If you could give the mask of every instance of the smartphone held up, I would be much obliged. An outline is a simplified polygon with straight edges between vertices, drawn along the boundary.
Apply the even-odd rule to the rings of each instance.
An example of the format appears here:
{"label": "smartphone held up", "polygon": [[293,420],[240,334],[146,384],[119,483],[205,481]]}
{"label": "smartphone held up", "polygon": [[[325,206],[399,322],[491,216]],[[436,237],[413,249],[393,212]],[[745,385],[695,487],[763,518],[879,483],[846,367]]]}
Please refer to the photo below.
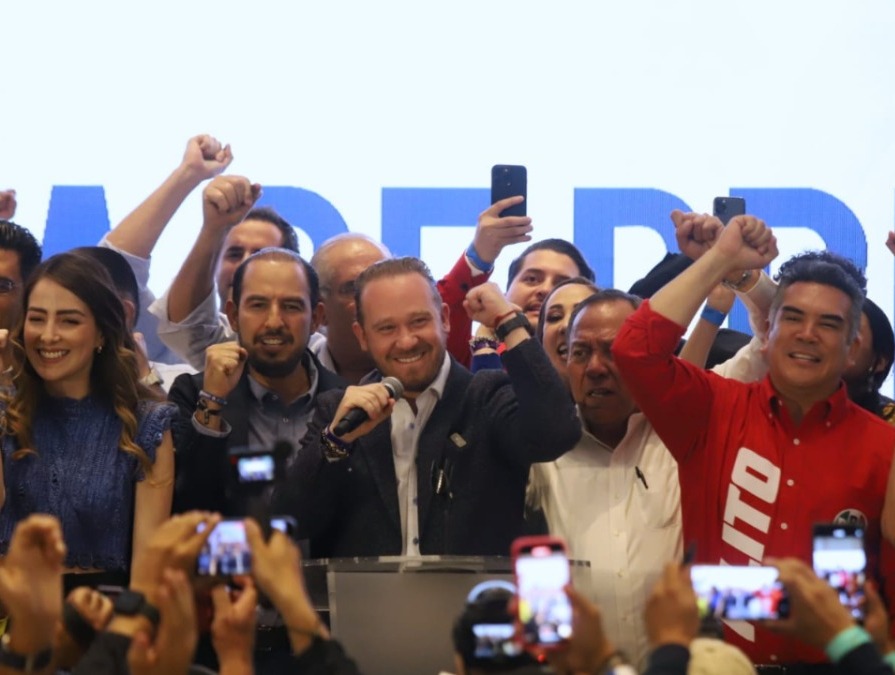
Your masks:
{"label": "smartphone held up", "polygon": [[500,216],[526,216],[527,190],[527,170],[525,166],[513,165],[496,165],[492,167],[491,180],[491,204],[512,197],[521,196],[525,198],[522,202],[501,211]]}
{"label": "smartphone held up", "polygon": [[564,541],[556,537],[544,536],[540,537],[523,537],[513,542],[512,553],[517,592],[517,618],[521,627],[521,638],[525,647],[549,648],[558,646],[572,635],[572,608],[564,588],[570,583],[570,565]]}

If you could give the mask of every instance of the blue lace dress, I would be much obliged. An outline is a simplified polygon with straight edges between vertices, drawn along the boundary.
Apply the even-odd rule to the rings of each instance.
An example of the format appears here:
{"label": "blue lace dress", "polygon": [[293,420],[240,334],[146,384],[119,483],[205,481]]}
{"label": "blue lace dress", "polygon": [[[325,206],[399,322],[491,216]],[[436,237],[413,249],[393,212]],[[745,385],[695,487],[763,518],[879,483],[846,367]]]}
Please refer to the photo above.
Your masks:
{"label": "blue lace dress", "polygon": [[[0,552],[6,553],[15,525],[21,520],[34,513],[49,513],[60,519],[68,551],[65,566],[115,571],[129,569],[136,483],[144,478],[139,462],[134,456],[118,448],[122,422],[110,406],[89,396],[80,400],[45,397],[40,404],[33,423],[33,448],[37,451],[18,459],[11,457],[17,448],[15,439],[7,435],[0,441],[7,498],[0,513]],[[142,401],[137,410],[138,428],[135,440],[153,462],[158,447],[178,410],[172,404]]]}

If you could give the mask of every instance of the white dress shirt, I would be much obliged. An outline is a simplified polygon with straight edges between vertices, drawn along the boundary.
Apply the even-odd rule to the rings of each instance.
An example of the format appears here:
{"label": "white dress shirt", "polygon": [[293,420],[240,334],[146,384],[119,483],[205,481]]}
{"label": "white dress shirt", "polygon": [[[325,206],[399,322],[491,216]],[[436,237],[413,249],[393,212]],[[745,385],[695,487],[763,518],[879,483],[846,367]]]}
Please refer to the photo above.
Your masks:
{"label": "white dress shirt", "polygon": [[[643,664],[649,647],[642,612],[653,586],[668,561],[683,559],[679,482],[676,463],[643,414],[635,413],[629,419],[626,435],[614,451],[585,430],[577,446],[555,461],[532,465],[531,479],[535,497],[545,512],[550,532],[565,539],[572,559],[589,561],[591,566],[591,599],[598,602],[607,636],[636,663]],[[639,467],[643,480],[636,475]]]}
{"label": "white dress shirt", "polygon": [[436,378],[425,391],[417,395],[415,401],[417,410],[415,415],[408,401],[403,398],[397,401],[391,417],[391,438],[397,485],[403,545],[403,556],[420,556],[418,510],[417,503],[418,487],[416,462],[419,438],[435,407],[443,394],[451,364],[450,356],[445,352],[444,360]]}

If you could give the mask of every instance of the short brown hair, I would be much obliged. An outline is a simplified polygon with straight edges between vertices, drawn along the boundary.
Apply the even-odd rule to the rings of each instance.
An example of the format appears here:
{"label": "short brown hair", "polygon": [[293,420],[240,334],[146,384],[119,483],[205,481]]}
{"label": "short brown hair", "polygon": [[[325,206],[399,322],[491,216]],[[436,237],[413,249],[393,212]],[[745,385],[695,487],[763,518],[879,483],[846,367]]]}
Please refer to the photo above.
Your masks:
{"label": "short brown hair", "polygon": [[440,308],[442,300],[435,281],[428,267],[423,261],[416,257],[406,256],[407,257],[391,258],[377,262],[361,272],[355,283],[355,301],[357,320],[359,324],[363,325],[363,319],[361,299],[365,286],[370,282],[377,279],[412,274],[417,274],[423,278],[431,288],[432,296],[436,303]]}

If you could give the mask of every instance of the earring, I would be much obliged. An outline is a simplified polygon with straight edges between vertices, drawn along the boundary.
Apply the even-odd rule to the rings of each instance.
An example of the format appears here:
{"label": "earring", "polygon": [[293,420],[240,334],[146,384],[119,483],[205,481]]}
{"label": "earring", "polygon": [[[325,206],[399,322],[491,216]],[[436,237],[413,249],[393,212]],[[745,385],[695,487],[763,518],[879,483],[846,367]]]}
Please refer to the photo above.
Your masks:
{"label": "earring", "polygon": [[101,354],[103,349],[103,344],[101,344],[96,347],[96,354]]}

